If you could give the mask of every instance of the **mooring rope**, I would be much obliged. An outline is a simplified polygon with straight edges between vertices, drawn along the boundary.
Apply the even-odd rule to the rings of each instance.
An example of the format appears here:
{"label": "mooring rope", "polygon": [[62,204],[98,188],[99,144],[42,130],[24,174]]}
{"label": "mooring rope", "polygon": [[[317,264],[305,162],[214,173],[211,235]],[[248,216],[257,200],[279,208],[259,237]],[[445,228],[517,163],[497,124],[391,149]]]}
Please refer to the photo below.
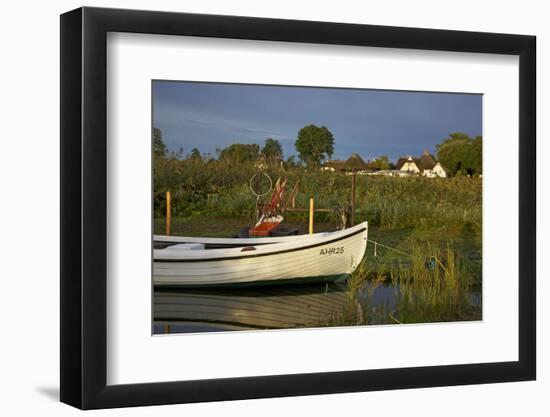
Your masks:
{"label": "mooring rope", "polygon": [[[415,258],[415,255],[403,251],[394,247],[389,246],[373,240],[369,239],[366,240],[369,242],[374,243],[374,256],[377,257],[377,246],[379,245],[387,249],[392,250],[399,253],[412,258]],[[442,267],[445,272],[445,273],[449,274],[448,270],[445,267],[441,261],[435,256],[431,256],[431,258],[435,260]]]}
{"label": "mooring rope", "polygon": [[367,241],[375,244],[375,247],[374,252],[376,257],[376,249],[378,245],[387,249],[395,251],[400,253],[406,256],[413,257],[414,259],[414,255],[402,251],[394,247],[392,247],[370,239],[367,239]]}

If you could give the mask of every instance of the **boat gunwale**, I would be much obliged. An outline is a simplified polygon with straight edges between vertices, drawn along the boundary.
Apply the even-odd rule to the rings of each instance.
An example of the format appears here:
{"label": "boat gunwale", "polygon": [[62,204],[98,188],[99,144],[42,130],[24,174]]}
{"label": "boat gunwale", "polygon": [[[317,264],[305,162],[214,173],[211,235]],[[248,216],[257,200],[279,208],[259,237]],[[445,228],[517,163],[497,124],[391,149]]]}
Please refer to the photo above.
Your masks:
{"label": "boat gunwale", "polygon": [[[200,262],[212,262],[234,260],[267,256],[271,256],[286,253],[304,250],[326,245],[332,243],[352,237],[368,230],[368,226],[366,224],[365,226],[356,230],[351,233],[342,235],[330,240],[321,240],[309,245],[289,248],[276,251],[271,251],[241,255],[210,258],[206,257],[193,259],[189,258],[185,259],[177,258],[155,258],[153,263],[177,263]],[[274,246],[284,245],[290,243],[295,243],[293,242],[282,242],[278,245],[271,245],[267,248],[272,250]]]}

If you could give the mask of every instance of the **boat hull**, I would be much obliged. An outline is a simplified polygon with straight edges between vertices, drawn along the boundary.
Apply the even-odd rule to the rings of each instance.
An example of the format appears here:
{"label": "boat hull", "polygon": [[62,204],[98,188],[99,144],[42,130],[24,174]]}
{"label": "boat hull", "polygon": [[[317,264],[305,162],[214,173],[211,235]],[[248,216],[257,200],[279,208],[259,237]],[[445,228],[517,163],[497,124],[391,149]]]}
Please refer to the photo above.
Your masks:
{"label": "boat hull", "polygon": [[155,288],[196,288],[205,289],[244,288],[252,288],[275,285],[315,284],[324,283],[328,283],[344,281],[349,277],[349,273],[343,273],[345,274],[331,275],[326,275],[303,277],[284,278],[261,280],[248,280],[225,282],[207,283],[203,282],[199,283],[190,283],[186,281],[182,281],[178,280],[177,282],[159,281],[154,282]]}
{"label": "boat hull", "polygon": [[367,223],[362,224],[343,231],[313,235],[308,238],[304,237],[300,240],[258,246],[244,252],[239,248],[223,250],[185,251],[155,251],[153,271],[154,284],[160,286],[210,287],[229,286],[267,285],[277,283],[286,283],[315,282],[342,278],[352,273],[357,267],[365,254],[367,242]]}

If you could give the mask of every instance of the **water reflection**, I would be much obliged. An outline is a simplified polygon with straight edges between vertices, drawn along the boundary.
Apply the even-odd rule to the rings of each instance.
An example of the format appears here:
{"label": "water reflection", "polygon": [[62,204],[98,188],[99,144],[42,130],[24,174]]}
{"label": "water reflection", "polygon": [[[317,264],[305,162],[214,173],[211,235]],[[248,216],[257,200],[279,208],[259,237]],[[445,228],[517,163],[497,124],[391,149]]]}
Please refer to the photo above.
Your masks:
{"label": "water reflection", "polygon": [[[155,334],[260,329],[273,329],[307,327],[316,327],[328,325],[334,317],[340,315],[349,303],[350,298],[346,283],[276,286],[234,289],[200,290],[155,289],[154,298],[154,323],[153,330]],[[389,285],[381,285],[369,293],[368,286],[362,288],[358,297],[360,304],[368,304],[377,306],[384,305],[393,310],[394,302],[394,288]]]}

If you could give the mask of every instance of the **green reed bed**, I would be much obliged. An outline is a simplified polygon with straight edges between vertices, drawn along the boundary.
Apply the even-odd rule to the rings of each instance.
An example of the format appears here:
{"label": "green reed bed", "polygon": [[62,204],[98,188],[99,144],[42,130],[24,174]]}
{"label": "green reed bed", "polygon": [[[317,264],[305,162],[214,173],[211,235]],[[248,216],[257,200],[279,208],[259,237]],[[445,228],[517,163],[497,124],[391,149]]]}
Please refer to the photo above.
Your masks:
{"label": "green reed bed", "polygon": [[[356,221],[368,220],[372,224],[386,229],[419,228],[437,229],[453,232],[467,225],[477,233],[481,233],[481,223],[482,207],[481,194],[482,181],[477,178],[460,177],[443,179],[418,177],[404,178],[358,175],[356,190]],[[225,161],[212,160],[207,162],[166,158],[156,162],[154,168],[154,211],[157,218],[163,217],[165,212],[165,191],[172,191],[172,216],[177,217],[203,216],[253,219],[256,199],[248,187],[250,178],[259,171],[251,164],[240,164],[236,166]],[[309,172],[299,167],[287,170],[274,168],[266,171],[274,181],[279,177],[287,177],[289,191],[299,183],[299,191],[295,201],[298,207],[309,207],[309,198],[314,197],[316,207],[335,209],[334,213],[316,213],[316,222],[338,222],[337,208],[349,207],[351,199],[351,176],[321,171]],[[285,217],[290,222],[307,221],[307,213],[286,212]]]}
{"label": "green reed bed", "polygon": [[[442,249],[428,244],[413,247],[411,255],[397,266],[387,266],[381,260],[367,268],[368,263],[364,260],[347,281],[348,297],[345,305],[338,313],[334,313],[325,325],[332,326],[364,325],[373,324],[402,324],[444,322],[475,320],[481,320],[481,305],[473,303],[472,294],[474,276],[465,266],[467,261],[459,257],[451,246]],[[375,301],[374,293],[382,285],[391,286],[393,294],[390,300],[386,302]],[[393,270],[388,275],[387,270]]]}
{"label": "green reed bed", "polygon": [[481,320],[481,305],[472,305],[471,292],[473,285],[473,276],[466,266],[467,261],[459,258],[453,248],[447,246],[444,250],[430,245],[424,247],[418,246],[413,248],[413,255],[409,266],[401,268],[390,276],[395,292],[396,308],[393,314],[393,320],[402,323],[415,323],[469,320]]}

